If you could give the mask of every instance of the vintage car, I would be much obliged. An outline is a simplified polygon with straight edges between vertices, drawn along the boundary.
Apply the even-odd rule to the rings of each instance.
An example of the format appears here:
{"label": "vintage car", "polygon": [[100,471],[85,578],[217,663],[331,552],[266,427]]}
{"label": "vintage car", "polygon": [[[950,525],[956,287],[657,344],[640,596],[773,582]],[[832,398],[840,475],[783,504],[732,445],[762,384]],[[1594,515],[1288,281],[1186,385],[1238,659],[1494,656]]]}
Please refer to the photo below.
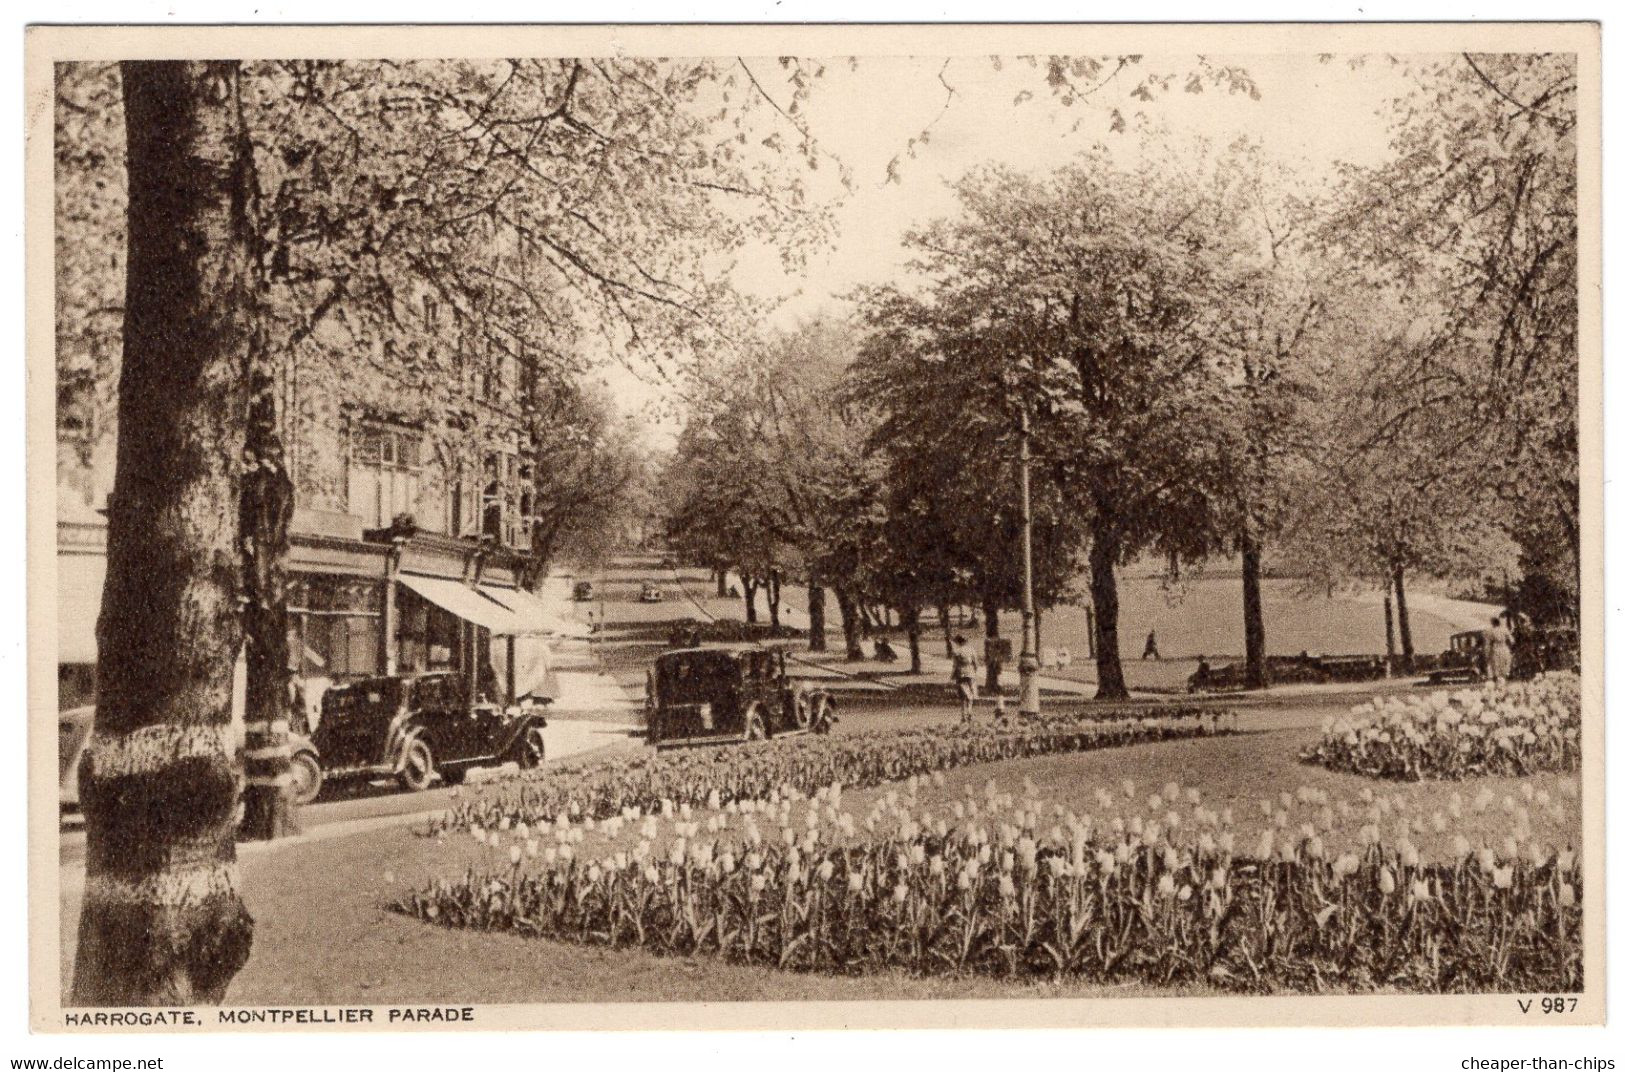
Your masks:
{"label": "vintage car", "polygon": [[1487,639],[1485,630],[1471,630],[1453,634],[1450,639],[1450,648],[1440,655],[1438,668],[1429,673],[1427,680],[1430,685],[1453,684],[1470,684],[1482,681],[1487,677]]}
{"label": "vintage car", "polygon": [[573,599],[577,602],[586,602],[591,601],[594,597],[594,587],[592,582],[583,580],[576,582],[573,588]]}
{"label": "vintage car", "polygon": [[661,603],[664,599],[664,592],[657,586],[651,583],[646,582],[641,585],[639,600],[644,603]]}
{"label": "vintage car", "polygon": [[753,647],[744,649],[692,648],[667,652],[659,656],[649,674],[646,701],[646,743],[661,747],[754,740],[808,732],[828,733],[836,720],[834,701],[826,691],[790,682],[783,649]]}
{"label": "vintage car", "polygon": [[364,679],[329,689],[323,697],[321,719],[311,739],[322,775],[328,778],[355,776],[394,776],[404,788],[415,791],[427,788],[438,774],[446,783],[457,784],[472,767],[515,761],[522,770],[539,766],[546,755],[543,733],[547,721],[535,707],[505,707],[489,702],[472,702],[463,673],[438,671]]}

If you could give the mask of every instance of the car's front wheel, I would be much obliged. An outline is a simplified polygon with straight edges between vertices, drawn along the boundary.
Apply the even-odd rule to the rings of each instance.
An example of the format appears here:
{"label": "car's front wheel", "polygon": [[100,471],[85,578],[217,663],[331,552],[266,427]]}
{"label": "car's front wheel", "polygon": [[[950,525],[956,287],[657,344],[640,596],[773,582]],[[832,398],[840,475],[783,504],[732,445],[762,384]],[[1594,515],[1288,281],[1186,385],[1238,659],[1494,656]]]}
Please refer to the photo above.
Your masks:
{"label": "car's front wheel", "polygon": [[323,783],[323,776],[317,757],[309,752],[301,751],[294,754],[290,760],[290,775],[289,798],[296,805],[305,805],[315,800],[319,794]]}
{"label": "car's front wheel", "polygon": [[398,774],[398,779],[403,788],[413,792],[427,789],[432,784],[435,774],[435,767],[432,751],[427,742],[418,737],[408,744],[403,759],[403,764]]}
{"label": "car's front wheel", "polygon": [[532,770],[541,766],[545,758],[545,743],[541,727],[531,725],[522,734],[517,746],[515,757],[520,770]]}

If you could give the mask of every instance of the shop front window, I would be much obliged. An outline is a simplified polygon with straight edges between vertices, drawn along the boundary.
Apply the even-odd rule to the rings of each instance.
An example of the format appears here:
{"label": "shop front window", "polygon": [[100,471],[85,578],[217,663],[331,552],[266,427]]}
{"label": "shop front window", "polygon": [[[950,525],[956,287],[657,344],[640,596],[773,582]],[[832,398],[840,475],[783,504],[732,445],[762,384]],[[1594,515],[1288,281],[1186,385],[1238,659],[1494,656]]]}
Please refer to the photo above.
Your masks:
{"label": "shop front window", "polygon": [[381,584],[370,579],[298,574],[289,581],[289,643],[290,671],[302,678],[350,679],[378,674],[381,669],[380,631],[382,606]]}
{"label": "shop front window", "polygon": [[397,618],[397,662],[400,673],[411,673],[435,670],[454,670],[459,668],[462,633],[462,622],[452,614],[430,603],[402,586],[398,589]]}

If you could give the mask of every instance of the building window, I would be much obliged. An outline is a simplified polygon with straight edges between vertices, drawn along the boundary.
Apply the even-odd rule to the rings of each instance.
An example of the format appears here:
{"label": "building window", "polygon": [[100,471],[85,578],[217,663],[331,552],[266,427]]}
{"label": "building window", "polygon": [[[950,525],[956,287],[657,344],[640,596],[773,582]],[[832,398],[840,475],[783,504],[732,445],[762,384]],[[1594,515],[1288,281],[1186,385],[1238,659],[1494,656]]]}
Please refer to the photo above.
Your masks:
{"label": "building window", "polygon": [[512,453],[490,453],[484,458],[480,514],[480,534],[496,539],[506,546],[516,548],[528,548],[531,504],[530,466],[520,464],[518,456]]}
{"label": "building window", "polygon": [[290,579],[288,593],[290,669],[297,677],[322,677],[338,680],[375,675],[381,671],[380,629],[382,602],[380,583],[366,579],[319,575],[297,575]]}
{"label": "building window", "polygon": [[421,469],[421,441],[415,432],[376,426],[362,426],[352,435],[349,471],[348,510],[370,527],[379,528],[389,525],[397,515],[415,513]]}
{"label": "building window", "polygon": [[409,589],[400,587],[397,598],[397,656],[398,672],[405,673],[438,670],[456,670],[461,668],[462,622],[452,614],[428,602]]}

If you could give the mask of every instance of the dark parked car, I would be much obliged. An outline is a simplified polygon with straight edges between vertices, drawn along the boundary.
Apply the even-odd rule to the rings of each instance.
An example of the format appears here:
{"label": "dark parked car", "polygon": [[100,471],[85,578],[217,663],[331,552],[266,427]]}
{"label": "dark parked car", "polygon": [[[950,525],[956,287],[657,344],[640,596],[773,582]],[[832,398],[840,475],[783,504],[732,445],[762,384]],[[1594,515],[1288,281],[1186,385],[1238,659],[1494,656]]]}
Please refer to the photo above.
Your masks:
{"label": "dark parked car", "polygon": [[493,703],[469,701],[466,677],[456,672],[431,672],[418,674],[376,677],[330,688],[323,697],[321,721],[311,739],[321,770],[327,777],[394,775],[407,790],[427,789],[437,773],[448,783],[457,784],[472,767],[514,761],[524,770],[539,766],[545,755],[543,732],[546,720],[536,709],[503,708]]}
{"label": "dark parked car", "polygon": [[1453,634],[1450,639],[1450,649],[1440,655],[1438,668],[1428,674],[1428,684],[1470,684],[1484,680],[1487,675],[1486,654],[1487,650],[1485,630],[1471,630]]}
{"label": "dark parked car", "polygon": [[804,732],[828,733],[836,719],[834,702],[826,691],[793,684],[787,676],[784,650],[775,648],[723,649],[722,648],[673,650],[660,656],[649,674],[646,702],[646,742],[661,747],[760,739]]}

